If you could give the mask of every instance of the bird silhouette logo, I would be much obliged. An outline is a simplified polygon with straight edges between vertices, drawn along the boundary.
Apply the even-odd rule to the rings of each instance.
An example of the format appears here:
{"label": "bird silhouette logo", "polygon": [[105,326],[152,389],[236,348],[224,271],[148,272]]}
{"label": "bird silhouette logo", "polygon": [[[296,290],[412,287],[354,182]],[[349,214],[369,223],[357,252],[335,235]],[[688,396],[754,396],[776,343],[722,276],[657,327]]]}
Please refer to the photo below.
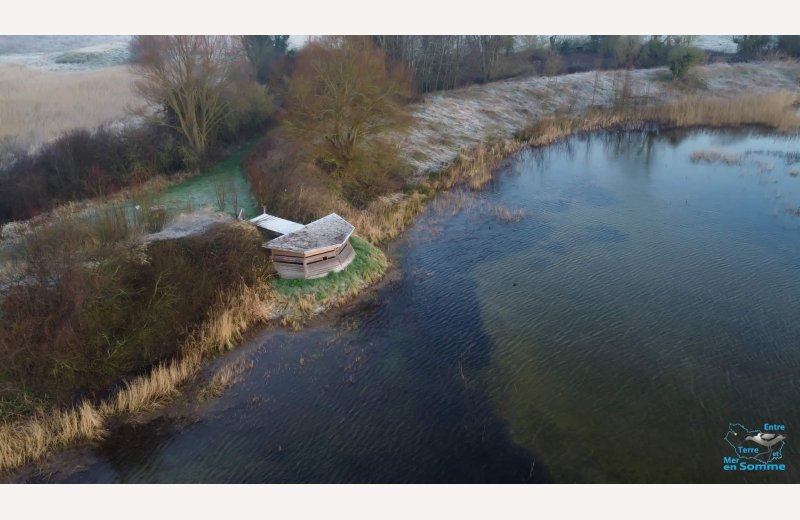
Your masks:
{"label": "bird silhouette logo", "polygon": [[724,439],[729,445],[733,447],[735,455],[740,459],[752,459],[759,462],[771,462],[782,457],[782,450],[784,442],[787,437],[786,433],[779,433],[763,432],[759,430],[751,430],[740,424],[736,423],[731,423]]}
{"label": "bird silhouette logo", "polygon": [[749,436],[745,437],[745,441],[752,441],[762,446],[767,448],[771,448],[778,443],[784,440],[786,436],[782,434],[764,433],[760,432],[754,436]]}

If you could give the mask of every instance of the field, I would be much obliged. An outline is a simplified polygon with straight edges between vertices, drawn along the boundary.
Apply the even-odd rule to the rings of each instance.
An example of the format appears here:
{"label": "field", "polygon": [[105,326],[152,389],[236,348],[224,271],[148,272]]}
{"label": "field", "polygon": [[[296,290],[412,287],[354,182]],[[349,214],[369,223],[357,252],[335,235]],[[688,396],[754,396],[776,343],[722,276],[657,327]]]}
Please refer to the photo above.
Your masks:
{"label": "field", "polygon": [[126,66],[116,66],[92,70],[64,71],[38,70],[11,63],[0,63],[0,143],[11,141],[15,145],[30,149],[59,136],[69,130],[79,128],[94,128],[104,123],[116,121],[129,116],[128,109],[137,106],[138,100],[132,89],[133,75]]}

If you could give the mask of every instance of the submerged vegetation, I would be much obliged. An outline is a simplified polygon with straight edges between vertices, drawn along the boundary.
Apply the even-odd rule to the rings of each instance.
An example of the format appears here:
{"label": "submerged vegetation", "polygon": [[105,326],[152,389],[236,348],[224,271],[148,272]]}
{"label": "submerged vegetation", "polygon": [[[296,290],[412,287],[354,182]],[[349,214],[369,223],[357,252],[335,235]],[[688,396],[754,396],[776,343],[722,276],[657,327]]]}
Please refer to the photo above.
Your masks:
{"label": "submerged vegetation", "polygon": [[704,162],[713,163],[720,162],[727,165],[734,165],[741,164],[743,159],[743,155],[739,153],[728,153],[715,150],[697,150],[691,154],[690,159],[694,162]]}

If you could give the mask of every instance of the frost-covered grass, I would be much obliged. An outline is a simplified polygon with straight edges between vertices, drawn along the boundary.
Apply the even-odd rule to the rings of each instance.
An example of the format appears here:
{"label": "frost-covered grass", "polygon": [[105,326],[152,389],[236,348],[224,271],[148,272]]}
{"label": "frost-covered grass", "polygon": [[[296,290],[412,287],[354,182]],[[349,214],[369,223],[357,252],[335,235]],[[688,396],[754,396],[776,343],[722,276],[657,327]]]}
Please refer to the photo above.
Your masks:
{"label": "frost-covered grass", "polygon": [[[510,138],[521,129],[529,127],[538,120],[561,114],[581,116],[594,107],[613,107],[626,81],[630,103],[670,103],[693,97],[709,100],[734,97],[740,94],[756,94],[785,90],[797,92],[800,64],[789,61],[726,64],[721,63],[697,67],[691,70],[702,90],[694,89],[665,79],[668,75],[666,69],[588,72],[551,77],[531,77],[508,80],[430,95],[414,106],[415,123],[401,145],[419,180],[449,164],[464,152],[490,140]],[[724,121],[729,110],[720,108],[714,116],[716,120]],[[682,106],[683,115],[697,120],[688,106]],[[700,116],[709,115],[707,110],[695,103]]]}

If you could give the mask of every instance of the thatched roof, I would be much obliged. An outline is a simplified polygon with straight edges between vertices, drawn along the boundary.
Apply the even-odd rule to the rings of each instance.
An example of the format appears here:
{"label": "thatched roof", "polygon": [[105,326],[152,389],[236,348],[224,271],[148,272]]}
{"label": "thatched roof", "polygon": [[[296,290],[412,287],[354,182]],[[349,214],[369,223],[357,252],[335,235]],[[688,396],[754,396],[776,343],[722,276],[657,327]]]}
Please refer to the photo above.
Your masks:
{"label": "thatched roof", "polygon": [[300,228],[270,241],[265,244],[266,248],[302,253],[306,253],[321,249],[332,248],[343,244],[347,241],[354,230],[354,226],[338,215],[333,213]]}

